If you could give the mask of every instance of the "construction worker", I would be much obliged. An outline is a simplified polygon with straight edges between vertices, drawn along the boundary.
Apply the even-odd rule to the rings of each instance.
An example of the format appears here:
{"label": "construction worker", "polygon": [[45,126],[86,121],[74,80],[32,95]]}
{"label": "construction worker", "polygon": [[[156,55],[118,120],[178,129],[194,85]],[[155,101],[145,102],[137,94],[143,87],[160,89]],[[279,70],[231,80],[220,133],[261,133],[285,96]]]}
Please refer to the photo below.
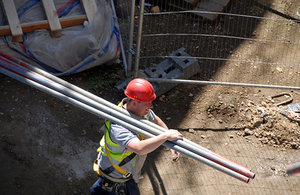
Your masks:
{"label": "construction worker", "polygon": [[[106,121],[105,124],[106,128],[105,133],[100,142],[100,146],[98,149],[99,154],[94,166],[94,170],[98,168],[99,178],[90,189],[90,195],[96,195],[114,194],[139,195],[140,193],[137,184],[139,180],[141,169],[146,159],[147,154],[153,151],[161,145],[167,140],[171,141],[183,138],[182,134],[175,130],[169,130],[157,136],[149,138],[146,138],[131,131],[123,127],[123,126]],[[153,107],[152,102],[156,97],[153,87],[147,80],[138,78],[131,81],[124,92],[127,97],[122,100],[119,106],[136,115],[147,119],[166,129],[169,129],[164,122],[151,110]],[[177,162],[180,158],[180,153],[173,150],[171,150],[173,161]]]}

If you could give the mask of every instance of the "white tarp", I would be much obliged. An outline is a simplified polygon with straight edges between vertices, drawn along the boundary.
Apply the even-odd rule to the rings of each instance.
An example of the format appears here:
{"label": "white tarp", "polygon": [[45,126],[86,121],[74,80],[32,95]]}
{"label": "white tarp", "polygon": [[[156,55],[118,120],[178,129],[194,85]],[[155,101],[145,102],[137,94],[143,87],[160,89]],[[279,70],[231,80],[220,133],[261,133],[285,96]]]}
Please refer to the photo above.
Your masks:
{"label": "white tarp", "polygon": [[[43,69],[55,75],[68,75],[88,69],[118,59],[120,51],[119,46],[119,29],[116,18],[113,13],[110,3],[105,0],[96,0],[98,9],[93,21],[85,26],[79,25],[71,27],[62,28],[62,36],[58,38],[52,38],[50,30],[43,29],[28,33],[24,33],[23,38],[23,43],[12,42],[12,36],[2,36],[0,40],[0,49],[31,64]],[[14,0],[20,22],[21,23],[44,20],[46,17],[40,0]],[[59,17],[80,15],[85,14],[81,5],[80,0],[53,0]],[[0,17],[0,25],[7,25],[5,17]],[[0,13],[4,16],[2,7]]]}

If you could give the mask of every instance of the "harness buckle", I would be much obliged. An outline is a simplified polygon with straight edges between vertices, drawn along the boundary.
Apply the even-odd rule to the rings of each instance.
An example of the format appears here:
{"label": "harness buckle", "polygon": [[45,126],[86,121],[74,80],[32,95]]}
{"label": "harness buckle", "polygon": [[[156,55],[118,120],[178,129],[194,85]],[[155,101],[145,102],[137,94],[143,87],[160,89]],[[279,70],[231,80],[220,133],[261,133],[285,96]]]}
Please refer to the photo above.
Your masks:
{"label": "harness buckle", "polygon": [[132,175],[130,174],[132,173],[128,172],[124,174],[123,177],[124,179],[125,177],[125,179],[130,177]]}

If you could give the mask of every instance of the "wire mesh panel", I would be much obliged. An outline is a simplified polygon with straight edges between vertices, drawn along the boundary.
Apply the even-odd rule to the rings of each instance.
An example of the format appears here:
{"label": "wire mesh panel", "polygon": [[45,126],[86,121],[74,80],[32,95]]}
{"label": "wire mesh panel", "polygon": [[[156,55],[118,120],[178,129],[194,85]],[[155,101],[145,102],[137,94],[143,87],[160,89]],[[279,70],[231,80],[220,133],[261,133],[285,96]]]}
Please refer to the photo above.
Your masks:
{"label": "wire mesh panel", "polygon": [[[161,1],[157,2],[153,1],[149,2],[151,6],[146,3],[143,24],[142,36],[139,65],[141,70],[158,65],[172,53],[181,48],[184,48],[186,53],[193,58],[197,58],[201,72],[191,79],[202,80],[208,80],[222,82],[231,82],[246,83],[266,85],[278,85],[297,86],[299,70],[299,22],[297,14],[299,2],[282,3],[274,1],[264,1],[258,2],[250,1],[228,1],[227,5],[218,6],[219,10],[209,11],[201,9],[207,1],[199,1],[195,8],[190,10],[191,4],[185,1]],[[152,8],[156,4],[160,9],[159,13],[154,13]],[[222,1],[212,1],[215,2],[224,2]]]}
{"label": "wire mesh panel", "polygon": [[[176,164],[169,161],[169,151],[163,149],[151,154],[146,163],[144,171],[147,176],[139,184],[142,194],[287,194],[300,194],[299,175],[288,175],[285,170],[286,165],[299,161],[300,138],[298,108],[293,112],[289,112],[283,107],[278,108],[277,100],[271,96],[285,92],[280,98],[292,97],[295,103],[300,100],[299,93],[299,76],[300,10],[300,2],[296,0],[283,1],[279,0],[247,0],[243,1],[209,0],[179,0],[149,1],[144,4],[143,15],[136,15],[134,22],[134,38],[141,37],[140,47],[137,66],[141,76],[151,79],[155,78],[152,83],[166,90],[158,95],[154,108],[158,108],[158,113],[170,128],[179,129],[186,138],[252,170],[257,176],[247,184],[234,179],[205,165],[185,156]],[[133,48],[126,48],[127,52],[137,47],[138,40],[134,39]],[[138,21],[142,18],[142,32],[138,32]],[[120,26],[128,19],[119,17]],[[137,14],[141,3],[137,1],[135,10]],[[179,85],[167,86],[163,84],[173,82]],[[130,1],[121,1],[125,5],[130,6]],[[123,32],[124,43],[128,40]],[[201,85],[191,85],[199,81]],[[265,87],[277,88],[279,89],[265,89]],[[282,88],[291,90],[282,92]],[[216,84],[208,86],[204,84]]]}

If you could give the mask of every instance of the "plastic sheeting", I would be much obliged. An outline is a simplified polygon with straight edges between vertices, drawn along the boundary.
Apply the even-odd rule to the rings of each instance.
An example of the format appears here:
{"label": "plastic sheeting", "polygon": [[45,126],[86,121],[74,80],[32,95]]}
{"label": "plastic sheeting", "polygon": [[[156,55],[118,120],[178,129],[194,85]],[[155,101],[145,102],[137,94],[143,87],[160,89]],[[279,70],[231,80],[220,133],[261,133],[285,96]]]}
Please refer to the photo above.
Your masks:
{"label": "plastic sheeting", "polygon": [[[105,0],[96,0],[98,9],[93,21],[84,26],[79,25],[62,29],[62,36],[58,38],[52,38],[50,30],[43,29],[28,33],[24,33],[23,38],[23,43],[12,42],[12,36],[2,36],[0,40],[0,49],[14,56],[22,59],[33,65],[43,69],[57,76],[62,75],[67,75],[79,72],[102,64],[111,62],[118,59],[120,53],[119,48],[120,37],[119,34],[119,28],[117,23],[117,19],[113,13],[110,3]],[[20,22],[22,23],[45,20],[46,17],[40,0],[16,0],[15,3]],[[53,0],[59,17],[80,15],[84,14],[80,0]],[[4,17],[0,17],[0,25],[6,25],[6,21]],[[0,10],[0,14],[4,16],[3,10]]]}

